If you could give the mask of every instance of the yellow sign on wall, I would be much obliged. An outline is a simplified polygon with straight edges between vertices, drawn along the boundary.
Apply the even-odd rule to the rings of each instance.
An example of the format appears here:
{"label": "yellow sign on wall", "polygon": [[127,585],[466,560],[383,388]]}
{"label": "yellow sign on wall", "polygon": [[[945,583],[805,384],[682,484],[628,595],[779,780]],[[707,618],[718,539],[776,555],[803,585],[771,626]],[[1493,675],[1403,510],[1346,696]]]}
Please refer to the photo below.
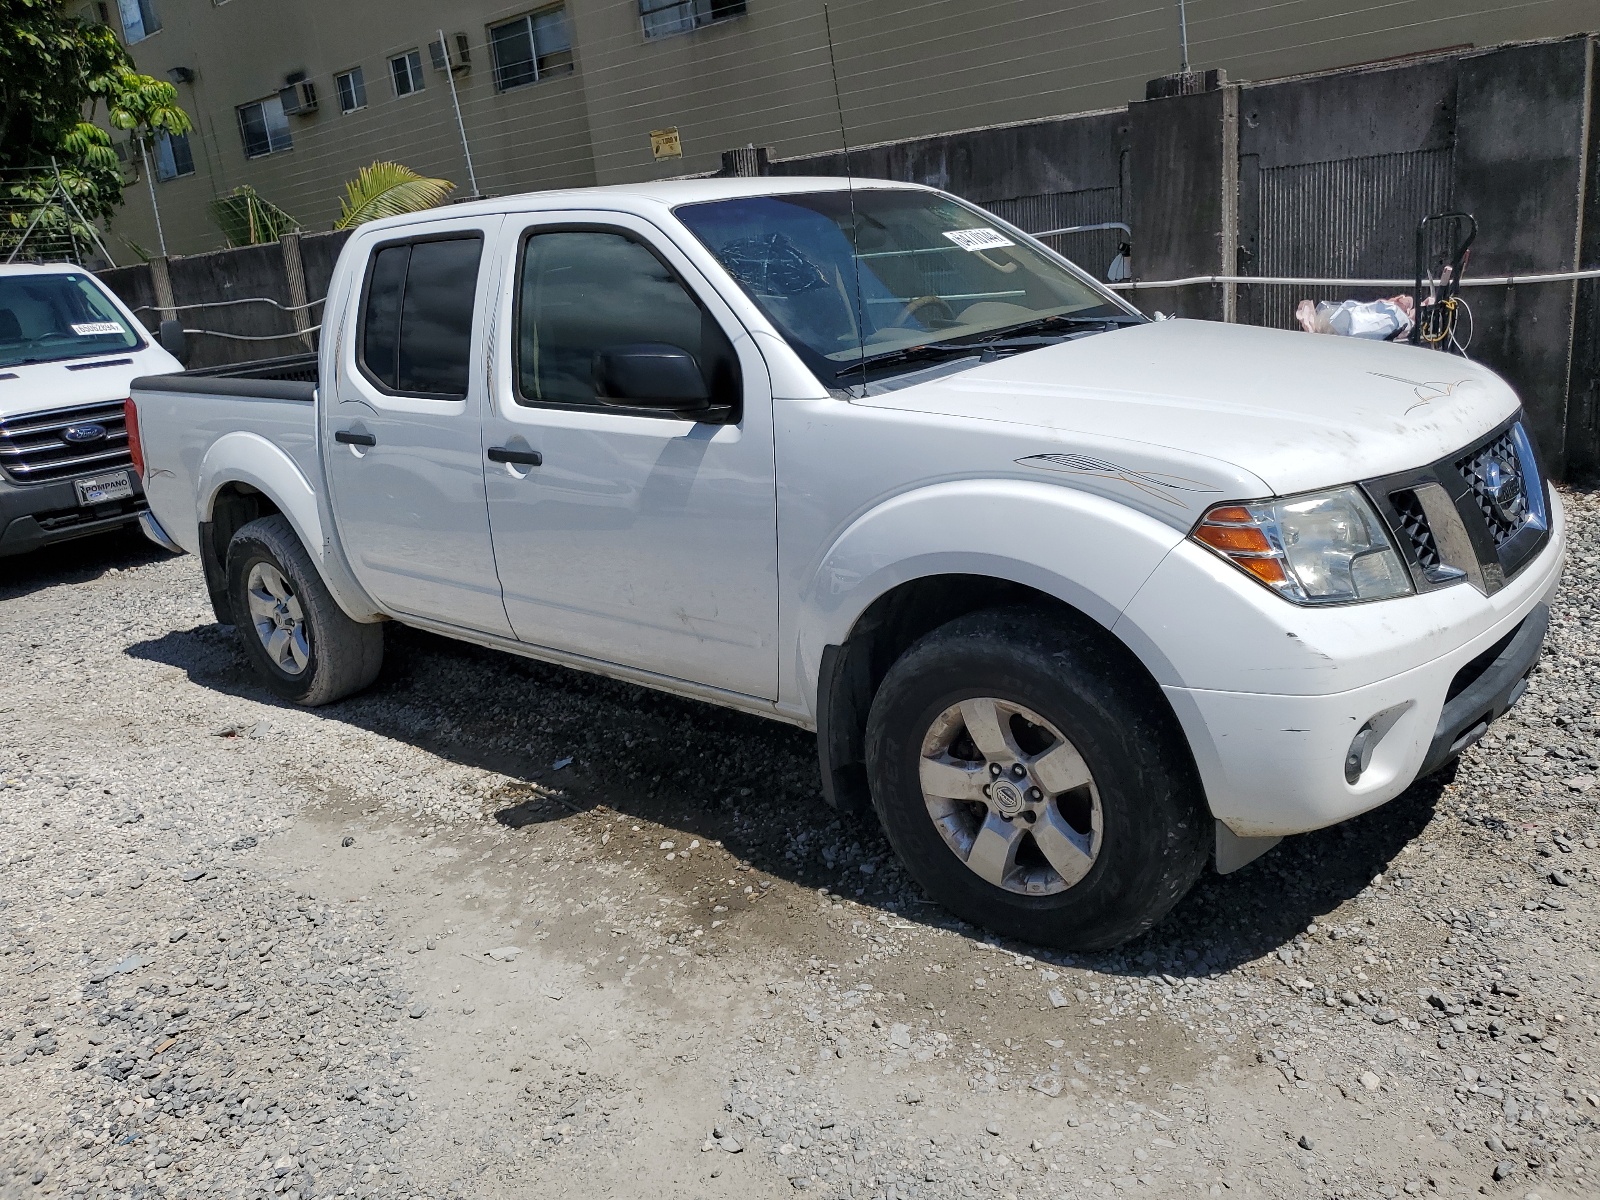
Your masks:
{"label": "yellow sign on wall", "polygon": [[675,126],[663,129],[654,130],[649,133],[653,155],[656,161],[683,157],[679,131]]}

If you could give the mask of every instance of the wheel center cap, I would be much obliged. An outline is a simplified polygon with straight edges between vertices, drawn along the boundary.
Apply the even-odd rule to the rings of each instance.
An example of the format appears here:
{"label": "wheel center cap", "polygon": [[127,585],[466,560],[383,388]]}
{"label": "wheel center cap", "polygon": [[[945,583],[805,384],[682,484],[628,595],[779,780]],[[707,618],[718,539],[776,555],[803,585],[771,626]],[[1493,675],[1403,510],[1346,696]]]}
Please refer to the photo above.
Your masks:
{"label": "wheel center cap", "polygon": [[1011,781],[1002,779],[993,783],[991,787],[991,797],[998,812],[1005,817],[1012,817],[1021,812],[1025,805],[1025,797],[1020,788]]}

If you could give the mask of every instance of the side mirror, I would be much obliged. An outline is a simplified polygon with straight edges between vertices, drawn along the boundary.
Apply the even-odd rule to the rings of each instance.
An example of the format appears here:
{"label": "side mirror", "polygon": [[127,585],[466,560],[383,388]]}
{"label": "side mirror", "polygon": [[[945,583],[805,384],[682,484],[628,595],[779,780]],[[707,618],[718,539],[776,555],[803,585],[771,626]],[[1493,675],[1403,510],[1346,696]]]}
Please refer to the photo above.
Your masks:
{"label": "side mirror", "polygon": [[189,348],[186,335],[181,320],[167,319],[160,322],[158,336],[158,341],[163,348],[187,368],[189,362]]}
{"label": "side mirror", "polygon": [[654,343],[639,343],[613,347],[596,352],[593,361],[593,382],[599,403],[621,407],[654,408],[684,413],[700,411],[711,407],[709,390],[699,366],[691,354],[677,346]]}

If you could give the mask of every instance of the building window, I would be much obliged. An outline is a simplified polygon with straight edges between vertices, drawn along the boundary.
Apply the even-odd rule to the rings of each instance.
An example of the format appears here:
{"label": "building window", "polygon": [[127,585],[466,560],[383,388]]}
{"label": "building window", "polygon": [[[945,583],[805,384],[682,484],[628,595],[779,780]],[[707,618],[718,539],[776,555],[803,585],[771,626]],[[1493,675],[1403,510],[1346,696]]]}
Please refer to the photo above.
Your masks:
{"label": "building window", "polygon": [[745,0],[638,0],[645,37],[656,37],[688,30],[745,14],[747,10]]}
{"label": "building window", "polygon": [[558,4],[489,28],[489,37],[494,63],[495,87],[501,91],[535,82],[546,76],[571,72],[574,63],[570,31],[564,6]]}
{"label": "building window", "polygon": [[140,41],[161,30],[161,23],[154,7],[153,0],[118,0],[125,41],[130,44]]}
{"label": "building window", "polygon": [[425,83],[422,71],[420,50],[413,50],[390,59],[390,66],[394,89],[396,96],[401,97],[423,90]]}
{"label": "building window", "polygon": [[163,131],[156,134],[154,150],[157,179],[163,182],[196,173],[188,136],[184,134],[171,134]]}
{"label": "building window", "polygon": [[280,97],[275,95],[253,103],[241,106],[237,110],[246,156],[253,158],[292,149],[292,138]]}
{"label": "building window", "polygon": [[336,89],[341,113],[349,113],[366,107],[367,99],[362,68],[356,67],[349,71],[335,76]]}

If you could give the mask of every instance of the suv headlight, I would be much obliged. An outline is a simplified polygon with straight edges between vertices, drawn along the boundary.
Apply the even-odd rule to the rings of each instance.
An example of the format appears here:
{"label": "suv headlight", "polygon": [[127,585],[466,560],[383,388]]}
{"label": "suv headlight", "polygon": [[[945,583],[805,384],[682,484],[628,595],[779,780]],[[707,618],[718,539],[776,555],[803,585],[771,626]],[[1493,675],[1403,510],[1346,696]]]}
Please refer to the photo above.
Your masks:
{"label": "suv headlight", "polygon": [[1284,597],[1299,604],[1345,603],[1393,598],[1414,591],[1410,577],[1380,518],[1358,488],[1347,486],[1323,492],[1264,501],[1222,504],[1209,509],[1190,536]]}

